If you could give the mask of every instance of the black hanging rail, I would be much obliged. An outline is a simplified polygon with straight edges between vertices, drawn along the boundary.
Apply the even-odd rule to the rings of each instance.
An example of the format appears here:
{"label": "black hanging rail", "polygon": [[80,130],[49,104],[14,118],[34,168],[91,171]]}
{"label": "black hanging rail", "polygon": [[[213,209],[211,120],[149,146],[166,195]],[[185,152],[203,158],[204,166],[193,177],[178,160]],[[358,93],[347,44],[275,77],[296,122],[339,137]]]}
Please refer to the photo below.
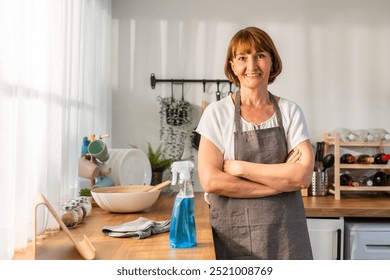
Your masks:
{"label": "black hanging rail", "polygon": [[203,92],[205,92],[206,83],[215,83],[219,86],[220,83],[229,83],[231,88],[232,82],[228,80],[216,79],[157,79],[154,73],[152,73],[150,77],[151,88],[154,89],[155,89],[156,82],[157,83],[162,82],[177,83],[181,84],[188,83],[203,83]]}

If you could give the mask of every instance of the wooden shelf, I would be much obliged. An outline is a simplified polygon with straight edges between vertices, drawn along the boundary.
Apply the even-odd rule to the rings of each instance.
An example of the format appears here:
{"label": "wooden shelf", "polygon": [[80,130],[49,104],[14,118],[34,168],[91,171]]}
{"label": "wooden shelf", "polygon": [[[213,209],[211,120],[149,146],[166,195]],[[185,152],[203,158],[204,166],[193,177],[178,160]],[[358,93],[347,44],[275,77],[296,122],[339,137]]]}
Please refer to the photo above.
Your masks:
{"label": "wooden shelf", "polygon": [[[390,186],[359,186],[355,187],[351,186],[339,186],[339,189],[342,191],[373,191],[377,192],[384,191],[390,191]],[[334,190],[330,189],[329,192],[334,193]]]}
{"label": "wooden shelf", "polygon": [[334,182],[333,187],[335,188],[328,191],[335,196],[336,201],[341,199],[341,192],[357,192],[361,191],[384,192],[390,192],[390,186],[360,186],[356,187],[350,186],[340,186],[340,180],[341,170],[386,170],[390,170],[390,165],[388,164],[384,165],[380,164],[359,164],[355,163],[351,164],[340,164],[339,160],[341,155],[340,148],[343,147],[353,147],[357,149],[361,148],[372,147],[376,148],[378,153],[383,152],[385,147],[390,147],[390,141],[362,142],[346,142],[340,141],[340,137],[338,133],[331,135],[327,133],[323,133],[323,140],[325,143],[325,152],[327,153],[330,146],[334,146],[334,152],[335,162],[333,167],[334,171]]}
{"label": "wooden shelf", "polygon": [[380,169],[384,170],[386,169],[390,169],[390,165],[386,164],[387,165],[379,164],[359,164],[353,163],[355,164],[340,164],[340,169]]}

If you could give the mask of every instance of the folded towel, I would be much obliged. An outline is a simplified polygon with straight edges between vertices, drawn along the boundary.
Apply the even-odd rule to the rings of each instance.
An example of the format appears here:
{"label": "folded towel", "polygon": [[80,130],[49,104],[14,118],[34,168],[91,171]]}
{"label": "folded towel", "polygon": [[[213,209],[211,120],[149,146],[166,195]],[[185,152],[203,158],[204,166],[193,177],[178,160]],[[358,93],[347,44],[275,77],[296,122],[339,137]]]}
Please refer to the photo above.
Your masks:
{"label": "folded towel", "polygon": [[136,239],[141,239],[146,238],[153,234],[157,234],[169,231],[170,227],[170,220],[160,221],[153,221],[143,217],[141,217],[136,220],[124,223],[117,226],[105,226],[102,230],[103,234],[108,236],[115,237],[130,237]]}

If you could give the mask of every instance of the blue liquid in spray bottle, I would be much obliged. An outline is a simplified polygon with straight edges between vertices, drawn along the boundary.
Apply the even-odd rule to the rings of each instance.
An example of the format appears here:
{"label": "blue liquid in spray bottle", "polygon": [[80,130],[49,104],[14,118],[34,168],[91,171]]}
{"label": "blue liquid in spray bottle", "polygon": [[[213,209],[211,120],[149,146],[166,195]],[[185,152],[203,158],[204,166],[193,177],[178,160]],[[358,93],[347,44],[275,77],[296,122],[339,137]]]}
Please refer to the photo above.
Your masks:
{"label": "blue liquid in spray bottle", "polygon": [[188,161],[182,161],[172,163],[172,184],[175,185],[176,181],[177,173],[179,173],[179,192],[175,200],[172,212],[170,231],[170,248],[188,248],[196,246],[196,231],[194,211],[194,196],[193,187],[190,178],[191,169],[195,166],[192,162]]}

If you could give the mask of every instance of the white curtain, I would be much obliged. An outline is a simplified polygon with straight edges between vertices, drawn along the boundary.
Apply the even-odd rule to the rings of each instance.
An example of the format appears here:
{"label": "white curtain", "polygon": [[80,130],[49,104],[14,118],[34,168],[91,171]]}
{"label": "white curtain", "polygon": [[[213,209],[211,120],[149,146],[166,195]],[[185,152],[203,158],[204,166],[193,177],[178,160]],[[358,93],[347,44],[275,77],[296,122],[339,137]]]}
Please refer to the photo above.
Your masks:
{"label": "white curtain", "polygon": [[[62,203],[77,196],[80,182],[77,176],[77,166],[83,135],[110,133],[111,127],[111,56],[111,0],[0,0],[0,178],[0,259],[12,259],[15,250],[25,248],[32,235],[32,195],[39,192],[46,196],[52,205],[59,211]],[[58,223],[40,206],[38,224],[39,231],[58,228]]]}

